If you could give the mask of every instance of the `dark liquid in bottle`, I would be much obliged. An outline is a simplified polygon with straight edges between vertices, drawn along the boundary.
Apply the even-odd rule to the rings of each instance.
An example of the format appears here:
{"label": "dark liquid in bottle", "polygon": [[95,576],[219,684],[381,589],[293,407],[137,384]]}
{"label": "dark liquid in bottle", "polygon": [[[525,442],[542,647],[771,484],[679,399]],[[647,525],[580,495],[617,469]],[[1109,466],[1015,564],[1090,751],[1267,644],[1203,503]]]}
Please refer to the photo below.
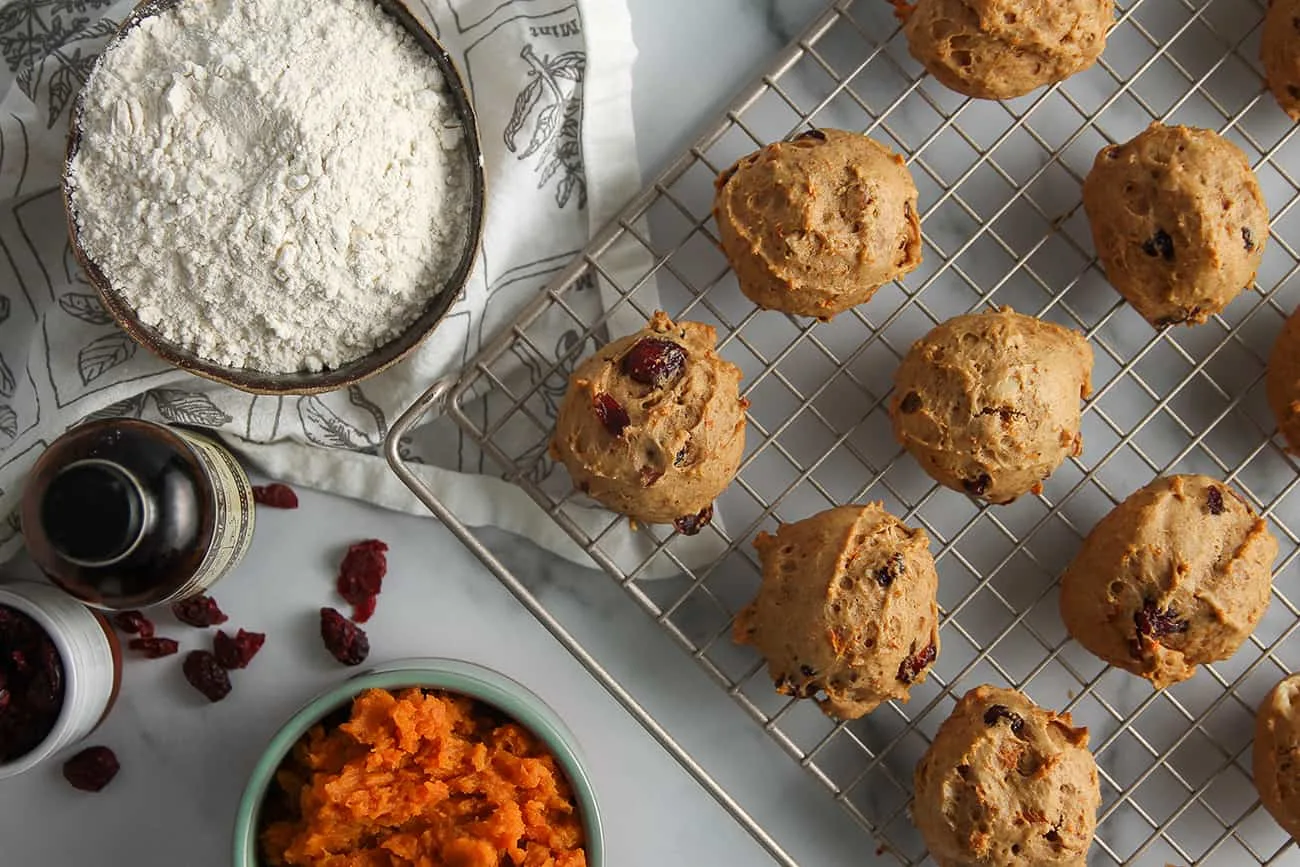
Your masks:
{"label": "dark liquid in bottle", "polygon": [[29,479],[22,506],[23,530],[31,556],[57,586],[90,604],[115,609],[142,607],[171,599],[184,587],[203,559],[214,532],[211,483],[191,448],[172,429],[133,419],[112,419],[76,427],[52,446],[38,462]]}

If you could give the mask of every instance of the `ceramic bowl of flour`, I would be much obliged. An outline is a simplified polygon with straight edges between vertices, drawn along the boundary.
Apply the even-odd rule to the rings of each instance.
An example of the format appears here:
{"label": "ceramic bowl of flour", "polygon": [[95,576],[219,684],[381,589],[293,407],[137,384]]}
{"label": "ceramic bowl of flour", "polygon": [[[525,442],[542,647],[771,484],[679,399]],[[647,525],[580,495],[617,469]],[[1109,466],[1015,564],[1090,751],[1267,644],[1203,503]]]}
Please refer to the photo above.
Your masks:
{"label": "ceramic bowl of flour", "polygon": [[[400,0],[244,0],[200,37],[193,18],[226,6],[199,0],[146,0],[136,7],[100,59],[115,51],[112,73],[92,89],[93,73],[75,104],[62,185],[73,251],[106,311],[126,333],[169,364],[251,393],[319,393],[350,385],[395,365],[432,333],[465,287],[477,254],[483,225],[484,179],[476,119],[464,83],[447,52]],[[298,85],[258,66],[280,44],[298,45],[306,71]],[[169,33],[179,41],[161,61],[139,46],[164,42]],[[148,31],[150,39],[130,39],[138,28]],[[184,73],[166,72],[180,57]],[[351,63],[334,63],[330,48]]]}

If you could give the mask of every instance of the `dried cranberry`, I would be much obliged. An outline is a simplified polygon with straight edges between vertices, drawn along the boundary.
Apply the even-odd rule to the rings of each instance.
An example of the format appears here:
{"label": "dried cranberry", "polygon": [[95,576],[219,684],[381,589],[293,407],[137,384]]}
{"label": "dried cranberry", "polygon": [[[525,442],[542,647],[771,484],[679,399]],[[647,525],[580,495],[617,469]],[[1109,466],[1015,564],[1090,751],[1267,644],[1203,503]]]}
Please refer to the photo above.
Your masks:
{"label": "dried cranberry", "polygon": [[117,613],[114,617],[114,622],[118,629],[124,633],[147,638],[153,637],[155,630],[154,624],[142,612],[135,610],[128,610]]}
{"label": "dried cranberry", "polygon": [[203,650],[195,650],[187,654],[183,663],[183,672],[186,680],[211,702],[215,703],[225,698],[231,692],[231,682],[227,671],[221,666],[213,653]]}
{"label": "dried cranberry", "polygon": [[660,338],[645,338],[635,344],[622,360],[621,367],[623,373],[639,383],[656,388],[661,388],[679,377],[685,368],[686,354],[681,345],[675,342]]}
{"label": "dried cranberry", "polygon": [[115,777],[120,769],[119,761],[112,750],[103,746],[92,746],[81,751],[66,761],[63,767],[63,776],[73,787],[86,792],[98,792],[107,786]]}
{"label": "dried cranberry", "polygon": [[983,718],[986,726],[994,726],[1002,719],[1006,719],[1010,724],[1011,731],[1018,736],[1023,732],[1024,719],[1018,714],[1010,710],[1005,705],[995,704],[986,711]]}
{"label": "dried cranberry", "polygon": [[297,509],[299,504],[296,494],[292,488],[281,483],[274,483],[266,486],[252,486],[253,498],[255,503],[273,508],[284,509]]}
{"label": "dried cranberry", "polygon": [[902,553],[895,553],[886,564],[875,571],[875,579],[880,586],[886,588],[890,587],[894,581],[903,577],[905,573],[905,559]]}
{"label": "dried cranberry", "polygon": [[376,538],[351,545],[341,564],[335,587],[340,595],[354,607],[354,618],[358,622],[365,622],[373,614],[387,569],[386,553],[388,545]]}
{"label": "dried cranberry", "polygon": [[204,595],[198,595],[172,604],[172,611],[178,620],[186,624],[199,628],[205,628],[225,623],[229,619],[220,609],[215,599]]}
{"label": "dried cranberry", "polygon": [[982,473],[977,478],[964,480],[962,484],[966,492],[974,496],[982,496],[986,494],[992,483],[991,477],[986,473]]}
{"label": "dried cranberry", "polygon": [[219,665],[227,670],[244,669],[265,643],[265,634],[239,629],[234,637],[219,629],[214,637],[214,655]]}
{"label": "dried cranberry", "polygon": [[1248,227],[1243,227],[1241,232],[1246,251],[1249,252],[1253,251],[1255,247],[1252,230]]}
{"label": "dried cranberry", "polygon": [[815,128],[803,132],[794,138],[796,141],[801,140],[812,139],[818,141],[824,142],[828,140],[826,133],[819,129]]}
{"label": "dried cranberry", "polygon": [[372,595],[363,598],[353,604],[353,621],[357,623],[366,623],[374,614],[377,607],[377,596]]}
{"label": "dried cranberry", "polygon": [[933,644],[929,644],[926,648],[908,657],[900,664],[897,679],[905,684],[911,684],[930,665],[935,661],[937,654],[937,647]]}
{"label": "dried cranberry", "polygon": [[354,666],[360,664],[367,658],[369,651],[368,638],[362,629],[342,616],[336,609],[326,607],[320,609],[321,625],[321,635],[326,647],[335,658],[344,665]]}
{"label": "dried cranberry", "polygon": [[593,408],[597,417],[609,433],[619,438],[630,423],[630,419],[625,409],[608,393],[601,392],[596,394],[593,399]]}
{"label": "dried cranberry", "polygon": [[1153,257],[1160,256],[1166,261],[1173,261],[1175,257],[1174,245],[1171,237],[1162,229],[1158,229],[1152,238],[1143,243],[1142,248],[1147,255]]}
{"label": "dried cranberry", "polygon": [[128,646],[130,650],[139,651],[146,659],[157,659],[176,654],[180,648],[177,641],[163,637],[149,637],[147,638],[136,638],[129,641]]}
{"label": "dried cranberry", "polygon": [[697,514],[683,516],[674,520],[673,525],[680,534],[687,536],[697,535],[711,521],[713,514],[713,505],[709,504]]}
{"label": "dried cranberry", "polygon": [[[1179,617],[1177,612],[1172,608],[1161,610],[1152,600],[1147,600],[1141,610],[1135,613],[1134,618],[1137,633],[1157,641],[1161,638],[1173,634],[1187,633],[1190,625],[1188,621]],[[1134,655],[1140,655],[1141,647],[1140,642],[1135,642]]]}
{"label": "dried cranberry", "polygon": [[29,752],[46,739],[57,721],[65,696],[65,672],[57,647],[36,621],[17,610],[0,606],[0,763],[11,761]]}
{"label": "dried cranberry", "polygon": [[1208,489],[1207,496],[1207,505],[1209,513],[1216,516],[1224,513],[1226,509],[1221,488],[1212,486]]}
{"label": "dried cranberry", "polygon": [[914,391],[909,391],[903,398],[900,403],[900,409],[903,414],[913,414],[921,409],[922,405],[922,401],[918,393]]}

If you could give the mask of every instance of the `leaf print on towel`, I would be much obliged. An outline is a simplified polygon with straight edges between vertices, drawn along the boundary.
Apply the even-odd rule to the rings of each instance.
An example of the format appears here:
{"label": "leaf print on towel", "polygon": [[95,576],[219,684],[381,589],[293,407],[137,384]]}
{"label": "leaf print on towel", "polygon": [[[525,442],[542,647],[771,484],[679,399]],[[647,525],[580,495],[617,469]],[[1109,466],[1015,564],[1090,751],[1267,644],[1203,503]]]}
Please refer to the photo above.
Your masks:
{"label": "leaf print on towel", "polygon": [[159,414],[170,423],[202,427],[217,427],[232,422],[232,417],[223,411],[205,394],[164,388],[159,388],[150,392],[157,406]]}
{"label": "leaf print on towel", "polygon": [[2,323],[8,319],[10,314],[11,303],[8,297],[4,295],[0,295],[0,323]]}
{"label": "leaf print on towel", "polygon": [[80,320],[93,325],[107,325],[113,322],[112,318],[104,309],[98,297],[92,294],[80,293],[66,293],[58,297],[58,304],[64,312]]}
{"label": "leaf print on towel", "polygon": [[79,424],[111,418],[140,418],[145,407],[147,394],[142,393],[110,405],[88,415],[77,423]]}
{"label": "leaf print on towel", "polygon": [[11,440],[17,436],[18,428],[18,418],[16,413],[9,405],[0,405],[0,434]]}
{"label": "leaf print on towel", "polygon": [[0,7],[0,52],[24,93],[35,102],[47,68],[52,70],[49,79],[49,128],[55,125],[87,77],[98,53],[98,46],[77,47],[70,52],[65,47],[77,41],[107,38],[117,32],[115,21],[100,18],[92,22],[89,11],[110,6],[114,0],[12,0]]}
{"label": "leaf print on towel", "polygon": [[[585,209],[587,195],[581,144],[582,95],[586,56],[583,52],[574,50],[539,57],[531,44],[526,44],[519,55],[530,66],[527,83],[516,99],[512,115],[502,135],[506,147],[522,161],[540,154],[535,170],[539,176],[537,188],[542,189],[559,174],[555,192],[557,206],[563,209],[577,192],[577,209]],[[526,144],[520,149],[519,136],[531,126],[531,133]]]}
{"label": "leaf print on towel", "polygon": [[88,385],[112,369],[129,360],[134,356],[137,345],[126,333],[116,332],[96,339],[82,348],[78,354],[78,369],[83,385]]}
{"label": "leaf print on towel", "polygon": [[317,445],[333,448],[355,450],[363,450],[376,447],[382,442],[382,438],[372,438],[355,425],[343,418],[327,405],[321,397],[313,395],[300,398],[297,406],[298,414],[308,440]]}
{"label": "leaf print on towel", "polygon": [[16,381],[12,371],[2,355],[0,355],[0,397],[13,398],[16,388]]}

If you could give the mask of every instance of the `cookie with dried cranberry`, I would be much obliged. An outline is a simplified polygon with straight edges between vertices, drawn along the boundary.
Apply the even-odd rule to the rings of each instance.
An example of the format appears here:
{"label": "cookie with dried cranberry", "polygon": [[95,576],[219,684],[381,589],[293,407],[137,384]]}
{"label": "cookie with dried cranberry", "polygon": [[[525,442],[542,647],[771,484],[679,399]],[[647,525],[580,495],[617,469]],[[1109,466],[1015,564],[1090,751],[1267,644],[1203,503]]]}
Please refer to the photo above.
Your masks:
{"label": "cookie with dried cranberry", "polygon": [[1283,679],[1268,694],[1257,710],[1252,760],[1253,779],[1262,804],[1284,830],[1294,838],[1300,839],[1300,673]]}
{"label": "cookie with dried cranberry", "polygon": [[1266,371],[1266,391],[1267,399],[1280,431],[1286,440],[1288,448],[1292,453],[1300,454],[1300,306],[1287,319],[1272,348]]}
{"label": "cookie with dried cranberry", "polygon": [[761,532],[755,541],[764,572],[757,598],[738,615],[732,636],[737,643],[752,645],[763,655],[779,693],[815,699],[823,712],[832,717],[851,720],[863,716],[887,700],[907,701],[911,684],[925,680],[939,650],[936,570],[925,531],[908,527],[877,504],[834,508],[795,523],[782,525],[775,535]]}
{"label": "cookie with dried cranberry", "polygon": [[896,0],[911,55],[944,85],[963,95],[988,99],[1010,99],[1065,79],[1092,66],[1104,51],[1108,31],[1114,23],[1114,0],[917,0],[912,5]]}
{"label": "cookie with dried cranberry", "polygon": [[1067,458],[1081,453],[1081,399],[1089,394],[1093,355],[1085,338],[1077,331],[1005,309],[959,316],[938,325],[912,346],[895,374],[895,388],[890,408],[895,436],[932,478],[945,486],[997,504],[1009,503],[1025,493],[1041,491],[1041,483]]}
{"label": "cookie with dried cranberry", "polygon": [[713,501],[735,477],[744,451],[747,400],[739,395],[740,369],[717,354],[715,329],[707,324],[674,321],[659,311],[642,331],[609,343],[579,364],[571,376],[550,448],[553,457],[564,463],[577,487],[612,510],[646,523],[673,523],[686,534],[697,532],[710,518]]}
{"label": "cookie with dried cranberry", "polygon": [[914,270],[921,262],[921,234],[917,208],[918,191],[903,158],[884,145],[862,135],[832,128],[809,131],[794,140],[773,143],[743,158],[718,176],[713,210],[722,249],[731,264],[743,293],[759,307],[825,320],[869,300],[881,286]]}
{"label": "cookie with dried cranberry", "polygon": [[1263,521],[1242,497],[1222,482],[1202,475],[1177,475],[1158,478],[1129,496],[1094,527],[1061,578],[1060,611],[1069,633],[1082,646],[1106,662],[1149,680],[1158,689],[1191,678],[1196,666],[1230,658],[1251,633],[1269,605],[1272,569],[1279,545]]}
{"label": "cookie with dried cranberry", "polygon": [[1261,262],[1269,228],[1269,215],[1257,180],[1242,150],[1211,130],[1154,124],[1129,142],[1101,149],[1083,185],[1083,200],[1098,257],[1112,286],[1153,326],[1202,323],[1225,308],[1252,281]]}
{"label": "cookie with dried cranberry", "polygon": [[1279,105],[1293,120],[1300,120],[1300,0],[1270,0],[1263,27],[1261,55],[1268,85]]}
{"label": "cookie with dried cranberry", "polygon": [[971,690],[959,700],[915,769],[912,819],[940,867],[1051,867],[1085,867],[1094,835],[1101,798],[1097,765],[1088,748],[1088,729],[1074,726],[1070,715],[1040,708],[1019,691],[984,685]]}

